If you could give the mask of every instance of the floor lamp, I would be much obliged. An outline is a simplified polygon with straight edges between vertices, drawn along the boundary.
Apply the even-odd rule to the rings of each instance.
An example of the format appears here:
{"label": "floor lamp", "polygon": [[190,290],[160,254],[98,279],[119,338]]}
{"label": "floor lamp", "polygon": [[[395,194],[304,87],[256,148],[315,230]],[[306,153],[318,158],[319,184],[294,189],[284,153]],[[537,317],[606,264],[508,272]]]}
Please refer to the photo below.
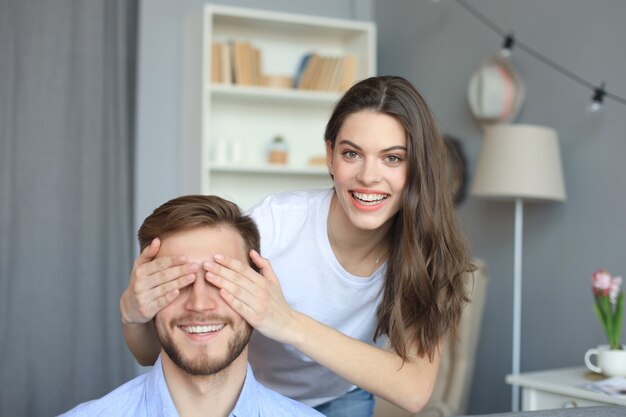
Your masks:
{"label": "floor lamp", "polygon": [[[520,371],[521,320],[522,262],[523,201],[565,201],[566,197],[561,165],[558,137],[554,130],[538,126],[509,124],[487,126],[471,190],[471,196],[507,201],[515,200],[513,314],[512,374],[517,375]],[[520,386],[512,385],[512,411],[519,411],[520,401]]]}

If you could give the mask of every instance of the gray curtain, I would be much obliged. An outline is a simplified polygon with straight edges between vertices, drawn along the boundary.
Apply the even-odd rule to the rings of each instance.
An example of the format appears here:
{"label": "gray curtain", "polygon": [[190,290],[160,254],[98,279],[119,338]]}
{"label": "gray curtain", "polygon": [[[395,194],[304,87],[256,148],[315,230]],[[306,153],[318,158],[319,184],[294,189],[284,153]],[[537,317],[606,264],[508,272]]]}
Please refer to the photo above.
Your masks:
{"label": "gray curtain", "polygon": [[119,321],[118,299],[127,282],[133,254],[132,199],[133,123],[137,0],[0,0],[0,416],[38,416],[55,415],[79,403],[102,395],[134,376],[133,362],[124,343]]}

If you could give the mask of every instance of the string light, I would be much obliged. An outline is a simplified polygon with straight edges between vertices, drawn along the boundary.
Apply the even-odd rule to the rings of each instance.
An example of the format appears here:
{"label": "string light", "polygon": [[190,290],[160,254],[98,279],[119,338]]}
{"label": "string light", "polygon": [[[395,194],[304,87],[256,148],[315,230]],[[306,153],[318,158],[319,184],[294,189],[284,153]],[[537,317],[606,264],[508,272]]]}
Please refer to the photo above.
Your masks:
{"label": "string light", "polygon": [[507,58],[511,56],[513,47],[515,43],[515,41],[512,31],[510,34],[506,35],[503,41],[502,48],[500,52],[502,56]]}
{"label": "string light", "polygon": [[604,98],[606,95],[605,84],[603,81],[600,86],[594,89],[594,91],[591,104],[587,108],[589,113],[595,113],[599,112],[602,108]]}
{"label": "string light", "polygon": [[534,58],[548,66],[581,85],[593,91],[592,101],[587,110],[594,113],[601,109],[605,98],[610,99],[621,104],[626,105],[626,99],[621,97],[606,90],[604,82],[599,87],[585,80],[536,51],[513,37],[512,33],[508,34],[479,11],[464,0],[455,0],[458,4],[488,27],[498,34],[503,38],[503,44],[501,52],[502,56],[509,56],[514,45]]}

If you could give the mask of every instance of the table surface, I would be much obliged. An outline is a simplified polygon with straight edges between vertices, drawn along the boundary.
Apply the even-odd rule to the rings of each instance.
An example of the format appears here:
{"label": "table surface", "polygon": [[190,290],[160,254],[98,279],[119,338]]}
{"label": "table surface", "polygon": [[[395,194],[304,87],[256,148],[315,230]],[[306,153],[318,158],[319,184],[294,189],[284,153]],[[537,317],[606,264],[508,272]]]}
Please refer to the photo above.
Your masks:
{"label": "table surface", "polygon": [[603,380],[603,376],[591,372],[585,367],[574,367],[570,368],[566,368],[522,373],[517,375],[506,375],[506,383],[513,385],[518,385],[524,388],[530,388],[553,393],[606,403],[622,405],[626,405],[626,395],[612,396],[583,388],[583,384]]}

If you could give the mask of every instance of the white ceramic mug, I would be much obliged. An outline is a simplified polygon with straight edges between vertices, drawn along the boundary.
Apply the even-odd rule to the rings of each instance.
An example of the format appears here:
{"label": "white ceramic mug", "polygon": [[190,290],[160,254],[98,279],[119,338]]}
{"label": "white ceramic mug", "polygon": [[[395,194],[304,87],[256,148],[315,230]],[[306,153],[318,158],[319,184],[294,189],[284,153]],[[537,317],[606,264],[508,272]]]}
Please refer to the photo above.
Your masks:
{"label": "white ceramic mug", "polygon": [[[611,350],[608,345],[599,345],[598,347],[587,350],[584,357],[585,364],[592,372],[601,373],[607,376],[614,377],[626,377],[626,350]],[[595,356],[597,364],[594,364],[591,359]]]}

